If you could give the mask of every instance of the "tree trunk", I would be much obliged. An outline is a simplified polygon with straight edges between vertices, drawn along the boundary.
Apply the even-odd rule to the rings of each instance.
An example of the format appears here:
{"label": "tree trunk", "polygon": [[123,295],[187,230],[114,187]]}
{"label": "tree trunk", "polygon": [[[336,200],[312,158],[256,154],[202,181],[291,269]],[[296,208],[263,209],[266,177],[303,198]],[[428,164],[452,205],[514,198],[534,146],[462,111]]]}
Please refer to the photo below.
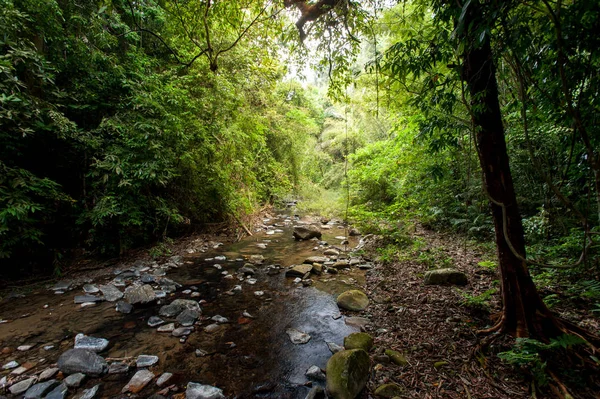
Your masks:
{"label": "tree trunk", "polygon": [[463,22],[465,27],[462,39],[466,49],[463,54],[463,78],[467,83],[471,101],[473,125],[476,131],[477,150],[484,177],[484,188],[490,197],[500,271],[503,308],[500,320],[490,331],[501,331],[520,337],[528,337],[544,339],[562,334],[557,321],[545,305],[539,295],[528,271],[525,259],[525,246],[523,226],[518,207],[510,169],[498,95],[498,90],[492,51],[488,34],[479,46],[475,45],[482,29],[477,16],[482,15],[479,3],[473,0]]}

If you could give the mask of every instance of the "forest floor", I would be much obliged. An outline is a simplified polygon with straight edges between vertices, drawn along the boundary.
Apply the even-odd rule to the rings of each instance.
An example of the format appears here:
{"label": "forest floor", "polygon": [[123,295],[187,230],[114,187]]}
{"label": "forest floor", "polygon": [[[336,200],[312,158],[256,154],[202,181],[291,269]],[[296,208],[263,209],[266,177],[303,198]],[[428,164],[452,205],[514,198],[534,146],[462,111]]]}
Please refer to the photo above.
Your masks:
{"label": "forest floor", "polygon": [[[547,388],[532,394],[532,379],[529,371],[516,369],[497,358],[499,352],[510,350],[515,341],[510,337],[499,337],[483,352],[477,331],[493,324],[490,316],[500,310],[498,271],[489,260],[495,258],[493,254],[454,235],[438,233],[418,227],[413,234],[413,245],[399,252],[396,257],[378,265],[367,273],[366,288],[372,303],[368,310],[372,324],[377,327],[375,345],[381,356],[384,348],[392,348],[405,354],[409,365],[402,367],[391,364],[375,364],[373,375],[368,386],[371,393],[382,383],[396,383],[405,389],[405,398],[526,398],[555,397]],[[429,269],[453,267],[467,274],[469,282],[465,287],[424,285],[423,276]],[[592,331],[598,331],[599,320],[586,310],[567,305],[557,310],[560,315]],[[575,397],[590,398],[599,397],[593,387],[585,385],[570,388]],[[371,242],[367,250],[374,257],[384,245],[376,241]]]}

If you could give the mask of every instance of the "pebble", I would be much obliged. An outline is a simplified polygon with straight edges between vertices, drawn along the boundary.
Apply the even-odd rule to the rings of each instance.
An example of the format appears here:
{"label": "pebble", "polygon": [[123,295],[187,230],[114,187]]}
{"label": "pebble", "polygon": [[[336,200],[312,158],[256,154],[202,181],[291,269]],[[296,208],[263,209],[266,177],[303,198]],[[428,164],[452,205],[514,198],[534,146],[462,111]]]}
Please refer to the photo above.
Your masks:
{"label": "pebble", "polygon": [[110,302],[114,302],[123,298],[124,294],[117,288],[116,287],[116,283],[115,285],[111,284],[106,284],[108,285],[100,285],[99,288],[102,292],[106,300]]}
{"label": "pebble", "polygon": [[196,349],[195,354],[198,357],[203,357],[208,355],[208,352],[205,351],[201,349]]}
{"label": "pebble", "polygon": [[110,363],[108,370],[108,374],[123,374],[128,372],[129,370],[129,365],[125,363],[121,362]]}
{"label": "pebble", "polygon": [[68,392],[68,388],[65,384],[61,384],[57,386],[54,389],[46,395],[45,399],[62,399],[66,398]]}
{"label": "pebble", "polygon": [[241,314],[245,317],[252,319],[256,318],[255,317],[251,315],[251,314],[246,311],[245,311]]}
{"label": "pebble", "polygon": [[63,383],[68,387],[75,388],[80,386],[83,381],[86,377],[85,374],[81,373],[76,373],[70,375],[63,380]]}
{"label": "pebble", "polygon": [[170,323],[159,327],[157,330],[159,332],[173,332],[175,328],[175,324],[174,323]]}
{"label": "pebble", "polygon": [[257,283],[257,279],[253,278],[250,278],[246,279],[246,282],[251,285],[253,285]]}
{"label": "pebble", "polygon": [[324,381],[326,380],[326,377],[322,370],[317,366],[313,365],[306,371],[305,375],[309,378]]}
{"label": "pebble", "polygon": [[192,326],[196,321],[199,317],[199,312],[195,310],[185,309],[178,315],[176,319],[182,326],[187,327]]}
{"label": "pebble", "polygon": [[49,351],[53,349],[54,349],[54,345],[47,345],[42,348],[46,351]]}
{"label": "pebble", "polygon": [[80,308],[84,308],[96,306],[96,303],[94,302],[85,302],[81,304],[80,303]]}
{"label": "pebble", "polygon": [[136,362],[136,366],[139,368],[150,367],[156,364],[159,360],[158,356],[150,355],[139,355],[137,358]]}
{"label": "pebble", "polygon": [[27,370],[28,372],[28,368],[23,366],[21,366],[14,369],[13,370],[10,374],[18,376],[24,374]]}
{"label": "pebble", "polygon": [[44,381],[49,379],[53,377],[59,370],[57,367],[53,367],[45,370],[39,375],[39,381]]}
{"label": "pebble", "polygon": [[331,342],[326,342],[327,345],[330,351],[334,354],[343,350],[344,350],[344,347],[335,343]]}
{"label": "pebble", "polygon": [[255,291],[254,294],[256,296],[262,296],[264,295],[264,291]]}
{"label": "pebble", "polygon": [[210,324],[204,328],[204,331],[208,333],[213,333],[221,329],[221,326],[218,324]]}
{"label": "pebble", "polygon": [[99,384],[89,389],[85,389],[80,396],[76,397],[76,399],[93,399],[96,395],[100,387],[100,384]]}
{"label": "pebble", "polygon": [[185,336],[191,334],[194,330],[194,328],[192,327],[180,327],[178,328],[177,328],[172,331],[172,335],[175,337],[180,337]]}
{"label": "pebble", "polygon": [[88,302],[99,302],[104,301],[104,297],[99,296],[87,295],[78,295],[74,297],[74,303],[76,304],[80,304]]}
{"label": "pebble", "polygon": [[91,294],[96,293],[100,291],[99,288],[92,284],[85,284],[83,287],[83,291],[88,294]]}
{"label": "pebble", "polygon": [[151,316],[148,320],[147,324],[148,324],[149,327],[156,327],[160,325],[164,324],[164,320],[156,316]]}
{"label": "pebble", "polygon": [[225,261],[227,259],[226,256],[224,256],[218,255],[220,256],[216,256],[215,255],[214,260],[219,261]]}
{"label": "pebble", "polygon": [[118,301],[120,302],[117,302],[115,310],[121,313],[125,314],[129,314],[133,310],[133,306],[127,302],[123,301]]}
{"label": "pebble", "polygon": [[4,364],[2,368],[5,370],[8,370],[13,369],[19,367],[19,363],[18,362],[13,360],[14,361],[7,362],[9,363]]}
{"label": "pebble", "polygon": [[122,390],[122,393],[130,392],[133,393],[138,393],[154,378],[155,374],[148,370],[144,369],[137,371],[131,379],[127,384]]}
{"label": "pebble", "polygon": [[17,347],[17,350],[20,351],[26,351],[30,350],[33,346],[34,345],[24,345]]}
{"label": "pebble", "polygon": [[185,399],[224,399],[225,397],[222,390],[213,386],[200,384],[193,382],[189,382],[185,394]]}
{"label": "pebble", "polygon": [[109,345],[109,341],[103,338],[90,337],[80,333],[75,338],[75,342],[74,349],[84,349],[89,350],[95,352],[100,352],[104,350]]}
{"label": "pebble", "polygon": [[297,344],[306,344],[311,339],[310,335],[301,331],[292,328],[285,330],[288,335],[292,343]]}
{"label": "pebble", "polygon": [[161,387],[169,382],[169,381],[173,376],[173,374],[168,372],[165,372],[157,379],[156,384],[159,387]]}
{"label": "pebble", "polygon": [[211,320],[216,322],[220,324],[229,323],[229,321],[227,318],[220,315],[216,315],[212,317]]}
{"label": "pebble", "polygon": [[14,395],[19,395],[25,392],[33,385],[36,380],[36,378],[31,378],[24,380],[17,383],[13,385],[9,388],[9,391]]}
{"label": "pebble", "polygon": [[188,295],[191,294],[192,291],[189,289],[185,290],[184,291],[183,289],[182,294]]}

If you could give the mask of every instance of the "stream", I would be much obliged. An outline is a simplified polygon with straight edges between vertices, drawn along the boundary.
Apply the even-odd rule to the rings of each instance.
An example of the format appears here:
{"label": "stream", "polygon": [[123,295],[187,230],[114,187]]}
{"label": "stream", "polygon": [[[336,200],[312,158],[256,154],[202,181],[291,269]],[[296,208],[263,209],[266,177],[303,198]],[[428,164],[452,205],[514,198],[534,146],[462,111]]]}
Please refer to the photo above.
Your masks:
{"label": "stream", "polygon": [[[109,340],[108,346],[98,354],[109,362],[123,362],[132,365],[127,373],[105,375],[101,378],[88,378],[77,388],[69,390],[68,398],[79,395],[85,390],[101,384],[96,397],[122,397],[121,390],[136,372],[135,359],[141,354],[158,356],[158,362],[149,368],[156,377],[139,392],[137,397],[148,397],[158,392],[167,397],[183,393],[189,381],[222,388],[225,397],[250,398],[306,398],[311,384],[324,386],[324,381],[310,379],[304,374],[313,364],[323,369],[332,354],[327,343],[342,345],[344,337],[360,328],[349,325],[335,302],[339,293],[364,286],[364,270],[354,267],[341,269],[336,273],[311,274],[309,281],[286,277],[286,269],[312,256],[323,256],[324,250],[336,248],[341,255],[330,257],[328,263],[350,256],[344,251],[356,247],[358,239],[350,236],[348,245],[342,245],[346,230],[340,223],[330,222],[322,228],[322,240],[295,241],[292,235],[293,225],[308,222],[283,213],[270,219],[265,219],[261,231],[234,244],[217,245],[205,252],[189,253],[164,267],[140,261],[92,281],[88,290],[104,284],[115,284],[121,292],[129,285],[147,281],[163,297],[146,304],[135,304],[131,313],[124,314],[115,310],[115,302],[104,301],[83,305],[74,303],[74,296],[83,295],[82,284],[73,284],[66,291],[39,290],[20,297],[5,299],[0,305],[0,367],[14,360],[28,370],[16,377],[10,369],[0,371],[6,385],[40,373],[54,365],[61,354],[73,347],[75,336],[80,333]],[[190,335],[177,337],[148,325],[148,318],[159,315],[160,308],[176,299],[200,301],[201,314]],[[286,332],[290,328],[309,334],[311,339],[305,344],[294,344]],[[163,387],[156,386],[156,379],[165,371],[174,375]],[[158,282],[162,279],[178,284],[166,290]],[[213,316],[223,316],[228,322],[214,323]],[[167,323],[176,322],[173,318],[161,317]],[[239,273],[240,269],[248,271],[249,266],[255,273]],[[100,292],[89,295],[101,296]]]}

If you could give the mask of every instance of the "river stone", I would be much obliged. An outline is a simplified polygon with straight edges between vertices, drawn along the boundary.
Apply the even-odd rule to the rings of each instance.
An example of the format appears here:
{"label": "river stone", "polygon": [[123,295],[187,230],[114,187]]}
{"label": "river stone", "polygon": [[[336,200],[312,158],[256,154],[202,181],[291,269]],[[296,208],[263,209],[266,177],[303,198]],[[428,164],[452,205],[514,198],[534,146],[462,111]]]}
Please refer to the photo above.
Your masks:
{"label": "river stone", "polygon": [[49,391],[60,383],[56,380],[53,379],[48,381],[36,384],[29,388],[24,395],[24,399],[41,399]]}
{"label": "river stone", "polygon": [[324,251],[324,255],[333,256],[338,256],[340,254],[338,250],[331,248],[328,249]]}
{"label": "river stone", "polygon": [[115,310],[121,313],[126,314],[130,314],[133,309],[133,305],[130,304],[130,303],[123,301],[119,301],[116,305]]}
{"label": "river stone", "polygon": [[370,323],[370,320],[366,318],[362,317],[346,317],[344,321],[345,321],[345,324],[349,326],[356,327],[362,330]]}
{"label": "river stone", "polygon": [[19,367],[19,363],[18,362],[13,360],[14,361],[7,362],[9,363],[4,364],[2,368],[5,370],[13,369]]}
{"label": "river stone", "polygon": [[322,264],[328,261],[329,260],[327,257],[319,256],[312,256],[305,259],[303,263],[307,264],[311,264],[316,263]]}
{"label": "river stone", "polygon": [[365,351],[365,352],[369,352],[372,348],[374,344],[374,340],[369,334],[361,332],[355,332],[357,333],[352,333],[344,338],[344,346],[346,350],[355,349],[361,349]]}
{"label": "river stone", "polygon": [[201,309],[197,301],[185,299],[175,299],[171,304],[162,306],[159,311],[159,315],[165,317],[174,317],[176,316],[186,309],[195,311],[201,313]]}
{"label": "river stone", "polygon": [[93,399],[96,395],[100,387],[100,384],[99,384],[89,389],[85,389],[80,395],[75,397],[75,399]]}
{"label": "river stone", "polygon": [[365,293],[359,290],[349,290],[339,295],[337,299],[337,303],[340,308],[352,311],[361,311],[365,309],[369,304],[369,300]]}
{"label": "river stone", "polygon": [[442,285],[446,284],[461,285],[466,285],[468,281],[466,274],[457,270],[449,268],[444,269],[440,269],[427,271],[424,278],[424,283],[427,285]]}
{"label": "river stone", "polygon": [[74,297],[74,303],[77,304],[81,304],[89,302],[94,302],[92,303],[104,301],[104,297],[99,296],[87,295],[78,295]]}
{"label": "river stone", "polygon": [[322,370],[318,366],[314,365],[313,365],[306,371],[305,375],[309,378],[311,378],[317,380],[325,381],[326,377]]}
{"label": "river stone", "polygon": [[393,363],[400,366],[404,366],[408,364],[408,362],[403,354],[397,351],[388,349],[384,353],[390,358]]}
{"label": "river stone", "polygon": [[310,335],[295,329],[291,328],[286,330],[286,332],[288,335],[292,343],[297,344],[305,344],[310,341],[311,337]]}
{"label": "river stone", "polygon": [[198,312],[194,310],[185,309],[178,315],[176,319],[182,326],[187,327],[191,326],[195,323],[199,316]]}
{"label": "river stone", "polygon": [[27,391],[33,384],[36,380],[35,378],[29,378],[27,379],[19,382],[13,385],[9,388],[9,391],[14,395],[19,395]]}
{"label": "river stone", "polygon": [[327,345],[330,351],[334,354],[336,353],[344,350],[344,347],[332,342],[326,342]]}
{"label": "river stone", "polygon": [[164,324],[164,320],[156,316],[151,316],[148,320],[147,324],[148,324],[149,327],[156,327],[160,325]]}
{"label": "river stone", "polygon": [[144,369],[137,371],[131,379],[127,384],[122,390],[122,393],[130,392],[134,393],[138,393],[153,379],[155,375],[151,371]]}
{"label": "river stone", "polygon": [[44,381],[49,379],[53,377],[59,370],[57,367],[53,367],[45,370],[40,374],[38,380],[40,381]]}
{"label": "river stone", "polygon": [[286,277],[302,277],[307,273],[309,273],[312,269],[312,264],[301,264],[303,265],[298,265],[294,266],[286,271]]}
{"label": "river stone", "polygon": [[108,366],[105,360],[95,353],[85,349],[70,349],[60,356],[57,363],[58,368],[65,374],[83,373],[92,376],[99,376],[107,372]]}
{"label": "river stone", "polygon": [[238,273],[240,274],[249,275],[253,275],[255,274],[255,270],[252,268],[250,264],[247,264],[245,265],[239,269],[238,268]]}
{"label": "river stone", "polygon": [[133,305],[140,304],[146,304],[152,302],[156,300],[156,294],[150,284],[144,284],[139,286],[131,286],[125,289],[124,297],[127,302]]}
{"label": "river stone", "polygon": [[194,328],[192,327],[180,327],[175,329],[174,329],[171,334],[175,337],[180,337],[190,335],[194,330]]}
{"label": "river stone", "polygon": [[264,256],[260,255],[251,255],[249,259],[249,262],[255,265],[259,265],[263,263],[264,261]]}
{"label": "river stone", "polygon": [[51,290],[58,291],[67,291],[71,287],[72,283],[71,281],[58,281],[51,289]]}
{"label": "river stone", "polygon": [[224,324],[229,323],[229,321],[227,318],[220,315],[216,315],[212,317],[211,320],[217,322],[215,323]]}
{"label": "river stone", "polygon": [[76,373],[70,375],[63,380],[63,383],[69,387],[74,388],[79,387],[85,378],[85,374],[80,373]]}
{"label": "river stone", "polygon": [[62,399],[66,398],[68,391],[68,387],[64,384],[60,384],[45,396],[45,399]]}
{"label": "river stone", "polygon": [[312,238],[321,238],[322,234],[319,228],[315,226],[309,225],[304,225],[300,226],[294,226],[293,231],[293,235],[296,240],[308,240]]}
{"label": "river stone", "polygon": [[87,336],[81,333],[75,337],[75,342],[74,349],[86,349],[95,352],[100,352],[104,350],[109,345],[109,341],[103,338],[99,338]]}
{"label": "river stone", "polygon": [[338,260],[340,261],[336,261],[333,265],[331,265],[332,268],[339,269],[347,268],[351,265],[350,264],[348,260]]}
{"label": "river stone", "polygon": [[208,333],[213,333],[218,331],[222,328],[221,327],[219,324],[215,323],[209,325],[204,328],[204,331]]}
{"label": "river stone", "polygon": [[100,285],[99,288],[103,294],[106,300],[110,302],[114,302],[121,299],[124,295],[118,288],[111,284],[106,284],[108,285]]}
{"label": "river stone", "polygon": [[324,399],[325,397],[324,389],[320,386],[316,385],[314,385],[304,399]]}
{"label": "river stone", "polygon": [[150,355],[139,355],[137,358],[136,362],[136,366],[139,368],[150,367],[156,364],[159,360],[158,356]]}
{"label": "river stone", "polygon": [[115,362],[110,364],[108,370],[108,374],[123,374],[128,372],[129,370],[129,365],[125,363],[121,362]]}
{"label": "river stone", "polygon": [[169,382],[169,381],[173,376],[173,374],[168,372],[165,372],[157,379],[156,384],[158,387],[162,387],[164,385]]}
{"label": "river stone", "polygon": [[319,263],[313,263],[312,266],[311,272],[318,275],[321,275],[323,271],[323,265]]}
{"label": "river stone", "polygon": [[158,327],[157,331],[160,332],[173,332],[175,328],[175,324],[173,323],[168,323],[170,324],[163,325],[159,327]]}
{"label": "river stone", "polygon": [[225,397],[222,390],[213,386],[200,384],[194,382],[190,382],[187,386],[185,397],[187,399],[224,399]]}
{"label": "river stone", "polygon": [[402,388],[399,385],[391,383],[381,385],[376,389],[374,393],[376,397],[386,398],[390,398],[399,397],[404,393]]}
{"label": "river stone", "polygon": [[334,354],[329,360],[326,369],[327,381],[326,385],[327,393],[335,399],[355,399],[363,388],[364,388],[369,377],[370,361],[368,354],[365,351],[358,349],[346,350]]}
{"label": "river stone", "polygon": [[96,286],[92,284],[85,284],[83,287],[83,291],[87,294],[93,294],[99,292],[99,288]]}

